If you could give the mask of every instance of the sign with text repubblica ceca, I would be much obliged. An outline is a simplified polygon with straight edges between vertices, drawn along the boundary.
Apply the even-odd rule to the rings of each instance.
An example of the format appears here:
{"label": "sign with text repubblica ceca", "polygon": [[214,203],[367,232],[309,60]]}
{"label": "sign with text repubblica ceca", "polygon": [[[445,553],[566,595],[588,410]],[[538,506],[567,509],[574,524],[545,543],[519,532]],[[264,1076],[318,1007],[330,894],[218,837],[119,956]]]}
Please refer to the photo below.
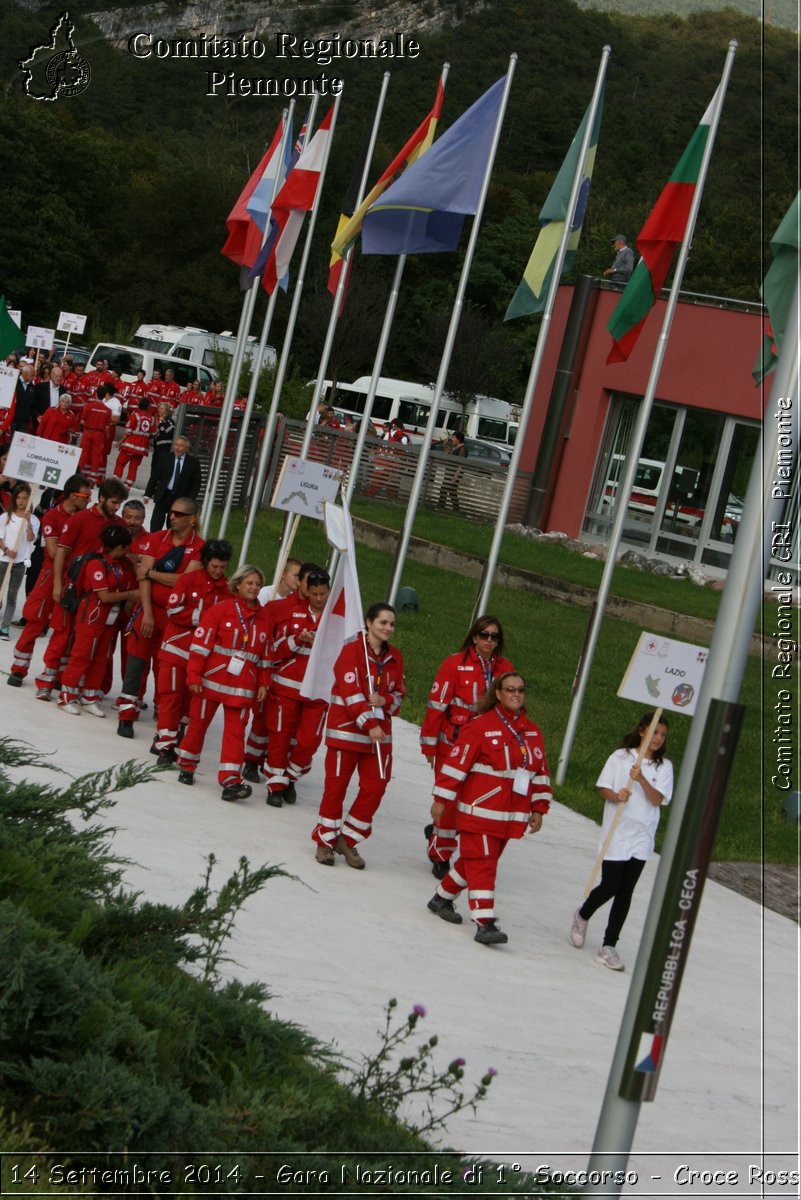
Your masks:
{"label": "sign with text repubblica ceca", "polygon": [[318,520],[323,520],[325,502],[334,502],[339,491],[342,475],[340,471],[321,463],[298,458],[287,457],[282,464],[271,502],[273,508]]}
{"label": "sign with text repubblica ceca", "polygon": [[704,647],[678,641],[651,633],[642,632],[617,693],[619,697],[690,716],[694,714],[709,651]]}
{"label": "sign with text repubblica ceca", "polygon": [[81,451],[80,447],[60,443],[17,431],[11,442],[5,469],[6,475],[20,482],[39,484],[47,488],[59,489],[67,478],[78,471]]}

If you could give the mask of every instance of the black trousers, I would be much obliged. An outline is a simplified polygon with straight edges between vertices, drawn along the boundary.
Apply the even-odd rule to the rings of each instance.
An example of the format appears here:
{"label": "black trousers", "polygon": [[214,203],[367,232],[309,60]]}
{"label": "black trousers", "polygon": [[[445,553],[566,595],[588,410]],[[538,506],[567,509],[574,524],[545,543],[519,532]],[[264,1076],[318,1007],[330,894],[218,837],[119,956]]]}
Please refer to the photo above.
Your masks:
{"label": "black trousers", "polygon": [[616,946],[624,923],[629,911],[634,889],[645,865],[645,861],[635,858],[624,860],[603,860],[601,882],[595,887],[579,909],[579,916],[585,920],[589,920],[597,910],[609,900],[613,900],[603,941],[603,945]]}
{"label": "black trousers", "polygon": [[175,498],[173,491],[166,490],[160,500],[154,504],[149,531],[154,532],[162,530],[168,522],[168,515]]}

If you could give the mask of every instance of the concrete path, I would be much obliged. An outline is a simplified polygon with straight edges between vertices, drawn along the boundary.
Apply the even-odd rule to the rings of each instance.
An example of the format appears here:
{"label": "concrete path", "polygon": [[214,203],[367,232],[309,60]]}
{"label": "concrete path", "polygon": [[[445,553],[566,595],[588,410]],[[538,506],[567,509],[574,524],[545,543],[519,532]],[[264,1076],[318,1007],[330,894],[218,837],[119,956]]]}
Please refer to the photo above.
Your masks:
{"label": "concrete path", "polygon": [[[428,1009],[420,1037],[439,1033],[442,1066],[458,1055],[467,1059],[467,1079],[476,1079],[492,1065],[499,1073],[478,1112],[453,1118],[444,1142],[466,1153],[535,1169],[546,1163],[556,1170],[586,1166],[630,975],[611,972],[592,961],[603,927],[599,914],[583,951],[574,950],[566,935],[596,849],[597,826],[557,804],[538,835],[510,845],[499,871],[498,908],[509,946],[490,949],[473,944],[471,923],[450,927],[425,909],[435,885],[425,860],[423,836],[432,779],[417,749],[417,729],[399,721],[396,742],[396,775],[378,817],[375,835],[364,847],[367,869],[356,873],[339,858],[334,869],[317,865],[309,838],[322,785],[322,753],[299,788],[296,807],[266,808],[261,793],[235,805],[221,803],[215,774],[221,726],[214,722],[195,788],[180,786],[174,773],[122,795],[110,819],[117,827],[115,849],[132,860],[127,881],[151,899],[180,903],[199,882],[210,850],[219,858],[219,883],[244,854],[255,864],[280,863],[296,878],[271,881],[237,921],[232,973],[269,984],[274,1013],[297,1022],[353,1060],[375,1049],[387,999],[397,997],[402,1015],[418,1002]],[[794,923],[711,881],[706,888],[656,1099],[642,1107],[631,1164],[639,1179],[625,1190],[631,1195],[798,1195],[795,1184],[761,1187],[748,1169],[798,1169],[798,930]],[[133,742],[117,738],[115,719],[72,718],[35,699],[32,682],[16,692],[4,686],[14,644],[0,644],[0,682],[4,733],[53,750],[60,765],[75,774],[137,757],[148,760],[153,721],[147,713]],[[652,860],[641,879],[619,949],[627,964],[634,960],[657,864]],[[723,1186],[690,1175],[693,1170],[734,1172]],[[483,1181],[489,1194],[500,1194],[494,1174]]]}

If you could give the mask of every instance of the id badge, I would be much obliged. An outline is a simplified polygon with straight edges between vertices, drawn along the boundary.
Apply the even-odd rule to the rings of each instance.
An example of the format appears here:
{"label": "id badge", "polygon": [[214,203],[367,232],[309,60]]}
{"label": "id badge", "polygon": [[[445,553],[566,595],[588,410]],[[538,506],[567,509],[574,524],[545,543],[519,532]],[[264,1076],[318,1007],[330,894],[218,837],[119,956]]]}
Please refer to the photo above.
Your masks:
{"label": "id badge", "polygon": [[228,668],[228,672],[233,676],[239,676],[244,668],[246,660],[244,654],[240,652],[233,654],[229,661]]}
{"label": "id badge", "polygon": [[105,623],[108,627],[116,623],[119,613],[119,605],[115,605],[110,608]]}
{"label": "id badge", "polygon": [[526,795],[528,794],[530,782],[532,777],[531,772],[522,767],[518,767],[516,770],[513,785],[513,792],[517,794]]}

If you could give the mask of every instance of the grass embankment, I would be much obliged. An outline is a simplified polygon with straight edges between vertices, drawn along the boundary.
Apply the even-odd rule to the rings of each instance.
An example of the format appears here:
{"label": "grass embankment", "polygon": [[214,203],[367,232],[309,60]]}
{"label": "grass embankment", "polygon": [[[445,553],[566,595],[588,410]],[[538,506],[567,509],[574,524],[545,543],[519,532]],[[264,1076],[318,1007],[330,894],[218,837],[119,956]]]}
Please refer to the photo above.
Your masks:
{"label": "grass embankment", "polygon": [[[501,587],[494,589],[491,608],[505,626],[508,655],[529,682],[529,711],[543,730],[553,772],[570,710],[572,681],[586,629],[587,612],[532,594]],[[770,749],[775,721],[766,701],[764,737],[762,664],[752,655],[747,664],[740,697],[747,711],[714,851],[717,861],[796,862],[797,830],[786,822],[780,808],[783,795],[770,788]],[[640,707],[615,696],[641,630],[609,616],[604,621],[565,784],[557,792],[558,800],[598,822],[601,810],[594,784],[604,760],[639,716]],[[457,649],[469,627],[478,582],[408,560],[402,581],[418,590],[421,612],[399,614],[395,639],[405,658],[408,693],[402,716],[420,723],[431,682],[442,659]],[[619,568],[615,576],[614,593],[710,619],[715,617],[720,595],[680,580],[667,580]],[[536,543],[506,535],[503,561],[515,561],[507,546],[529,570],[597,586],[601,565],[547,543]],[[423,511],[415,524],[416,535],[481,553],[489,546],[491,528]],[[359,546],[358,565],[364,606],[384,597],[391,572],[390,555]],[[268,511],[258,519],[249,557],[272,573],[282,520]],[[307,521],[301,522],[292,551],[295,556],[324,562],[328,553],[321,524]],[[404,511],[393,505],[354,504],[354,512],[381,523],[399,525]],[[690,723],[685,717],[671,716],[669,754],[680,767]],[[241,517],[235,514],[228,531],[235,544],[240,537]]]}

